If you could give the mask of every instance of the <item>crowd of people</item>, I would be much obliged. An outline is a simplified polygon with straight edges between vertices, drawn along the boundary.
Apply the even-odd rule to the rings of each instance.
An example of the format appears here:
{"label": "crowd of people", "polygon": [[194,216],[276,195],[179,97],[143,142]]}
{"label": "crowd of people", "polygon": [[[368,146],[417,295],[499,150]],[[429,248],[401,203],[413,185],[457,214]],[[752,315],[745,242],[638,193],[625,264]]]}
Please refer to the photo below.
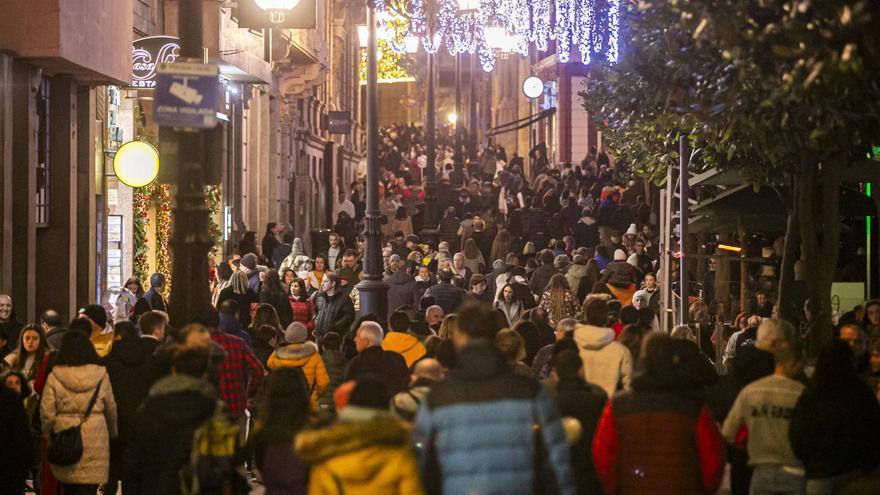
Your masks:
{"label": "crowd of people", "polygon": [[[836,336],[806,368],[800,330],[767,308],[766,286],[757,287],[753,307],[741,309],[729,332],[709,332],[702,319],[661,332],[656,215],[645,200],[646,187],[611,157],[593,149],[580,164],[551,164],[540,145],[530,152],[531,174],[525,174],[523,159],[495,145],[456,171],[451,141],[440,140],[437,198],[424,198],[424,147],[418,128],[398,125],[383,131],[381,200],[384,274],[389,315],[381,318],[362,309],[357,284],[362,279],[364,184],[340,193],[326,247],[306,251],[303,241],[269,223],[259,246],[254,231],[243,236],[237,253],[212,267],[212,311],[206,321],[172,329],[163,293],[166,277],[154,273],[145,292],[141,281],[132,277],[112,304],[85,306],[70,323],[47,309],[36,324],[18,324],[10,297],[0,294],[0,359],[5,370],[0,395],[0,493],[95,494],[247,493],[258,483],[269,494],[678,494],[717,493],[784,494],[877,493],[880,459],[880,302],[873,301],[840,318]],[[426,209],[429,202],[440,214],[435,225]],[[696,300],[691,313],[699,316],[704,301]]]}

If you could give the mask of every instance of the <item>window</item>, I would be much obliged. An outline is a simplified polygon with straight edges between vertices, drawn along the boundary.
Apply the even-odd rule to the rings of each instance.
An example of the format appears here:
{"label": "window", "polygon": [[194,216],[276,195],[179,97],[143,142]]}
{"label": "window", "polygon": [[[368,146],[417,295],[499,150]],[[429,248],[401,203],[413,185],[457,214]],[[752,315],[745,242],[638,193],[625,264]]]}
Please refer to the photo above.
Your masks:
{"label": "window", "polygon": [[51,182],[51,116],[50,81],[44,78],[39,86],[36,97],[36,107],[38,119],[37,136],[36,187],[36,227],[47,227],[49,223],[50,190]]}

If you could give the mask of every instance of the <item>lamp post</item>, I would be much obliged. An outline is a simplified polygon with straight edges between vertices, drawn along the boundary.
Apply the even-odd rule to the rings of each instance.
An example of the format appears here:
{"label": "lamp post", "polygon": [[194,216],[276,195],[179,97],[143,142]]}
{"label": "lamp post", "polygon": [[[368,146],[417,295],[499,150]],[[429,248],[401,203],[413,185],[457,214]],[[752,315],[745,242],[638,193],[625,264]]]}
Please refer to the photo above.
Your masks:
{"label": "lamp post", "polygon": [[455,124],[454,145],[455,147],[453,157],[455,178],[450,181],[453,185],[461,185],[463,182],[463,164],[461,126],[462,117],[461,70],[461,54],[455,54],[455,110],[456,120]]}
{"label": "lamp post", "polygon": [[435,129],[436,117],[435,94],[435,78],[434,53],[427,53],[427,107],[424,127],[426,140],[425,195],[425,218],[423,231],[430,237],[434,237],[439,221],[437,211],[438,202],[436,196],[437,185],[436,178],[436,142]]}
{"label": "lamp post", "polygon": [[380,321],[385,321],[387,314],[387,295],[388,285],[382,280],[383,272],[381,237],[379,226],[380,217],[378,192],[379,182],[378,145],[378,81],[377,58],[377,30],[376,7],[374,0],[367,0],[367,66],[366,103],[367,159],[365,228],[364,279],[357,286],[360,296],[360,311],[362,315],[372,314],[378,317]]}
{"label": "lamp post", "polygon": [[476,89],[477,67],[477,54],[475,53],[470,55],[469,99],[468,126],[468,143],[469,163],[477,162],[477,93]]}

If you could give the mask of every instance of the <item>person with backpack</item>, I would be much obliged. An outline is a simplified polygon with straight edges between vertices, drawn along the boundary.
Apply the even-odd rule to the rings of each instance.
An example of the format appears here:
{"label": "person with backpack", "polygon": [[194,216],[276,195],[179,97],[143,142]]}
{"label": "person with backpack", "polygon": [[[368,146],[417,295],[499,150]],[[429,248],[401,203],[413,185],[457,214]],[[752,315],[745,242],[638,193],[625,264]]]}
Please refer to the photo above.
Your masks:
{"label": "person with backpack", "polygon": [[[207,344],[175,348],[171,373],[153,384],[145,401],[137,413],[127,458],[123,489],[124,495],[181,495],[181,473],[186,471],[191,462],[194,445],[194,435],[208,423],[224,407],[216,388],[207,380],[209,365],[209,350]],[[233,426],[234,434],[238,437],[238,430]]]}
{"label": "person with backpack", "polygon": [[[110,379],[105,368],[99,364],[99,357],[87,336],[79,332],[71,332],[65,336],[42,393],[40,409],[42,431],[49,439],[49,462],[52,473],[62,484],[66,495],[93,495],[99,486],[109,479],[109,440],[117,436],[117,411]],[[79,456],[69,452],[61,452],[61,457],[53,456],[54,447],[68,445],[62,437],[78,436],[80,444]]]}

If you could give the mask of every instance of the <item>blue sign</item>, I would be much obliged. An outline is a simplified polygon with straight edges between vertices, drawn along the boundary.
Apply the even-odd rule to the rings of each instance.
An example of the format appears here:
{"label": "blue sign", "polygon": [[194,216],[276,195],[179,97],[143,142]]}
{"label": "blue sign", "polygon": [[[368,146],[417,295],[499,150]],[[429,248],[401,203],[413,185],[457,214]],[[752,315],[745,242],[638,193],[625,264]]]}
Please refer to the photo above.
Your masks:
{"label": "blue sign", "polygon": [[219,106],[220,84],[218,66],[196,63],[178,63],[160,64],[156,80],[156,90],[154,96],[154,120],[159,126],[185,128],[214,128],[217,124],[217,113]]}

